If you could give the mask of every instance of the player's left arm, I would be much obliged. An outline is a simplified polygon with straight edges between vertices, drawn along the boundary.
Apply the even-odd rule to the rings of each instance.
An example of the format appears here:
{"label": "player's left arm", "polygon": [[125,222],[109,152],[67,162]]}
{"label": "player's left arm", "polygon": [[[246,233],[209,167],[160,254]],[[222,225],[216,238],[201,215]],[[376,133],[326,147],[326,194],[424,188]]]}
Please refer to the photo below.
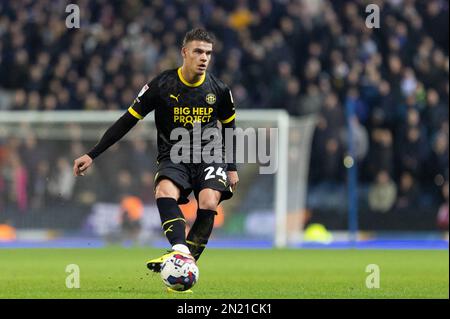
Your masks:
{"label": "player's left arm", "polygon": [[[236,116],[235,107],[231,91],[228,87],[224,93],[221,104],[219,107],[219,119],[222,124],[222,139],[225,146],[226,157],[228,158],[232,155],[232,160],[226,162],[228,163],[227,170],[228,179],[231,187],[235,190],[239,181],[237,170],[236,161],[236,139],[235,135],[236,123]],[[225,144],[226,140],[226,130],[230,130],[233,135],[232,143],[232,147]]]}

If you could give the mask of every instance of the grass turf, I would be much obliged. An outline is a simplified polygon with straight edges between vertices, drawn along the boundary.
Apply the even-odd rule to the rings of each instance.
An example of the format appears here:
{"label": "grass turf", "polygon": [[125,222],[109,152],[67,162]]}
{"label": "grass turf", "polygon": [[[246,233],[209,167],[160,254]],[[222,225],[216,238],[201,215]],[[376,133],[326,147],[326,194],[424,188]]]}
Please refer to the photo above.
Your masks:
{"label": "grass turf", "polygon": [[[96,249],[0,249],[0,298],[127,298],[163,299],[172,298],[240,299],[247,298],[257,299],[350,298],[449,298],[449,259],[448,250],[417,251],[411,250],[244,250],[208,249],[199,261],[200,277],[192,295],[176,295],[167,293],[159,276],[148,271],[145,266],[145,261],[162,254],[164,250],[136,248],[110,248]],[[366,268],[367,264],[377,264],[380,268],[380,289],[366,289]],[[77,264],[80,268],[80,289],[68,289],[65,285],[67,275],[65,271],[68,264]]]}

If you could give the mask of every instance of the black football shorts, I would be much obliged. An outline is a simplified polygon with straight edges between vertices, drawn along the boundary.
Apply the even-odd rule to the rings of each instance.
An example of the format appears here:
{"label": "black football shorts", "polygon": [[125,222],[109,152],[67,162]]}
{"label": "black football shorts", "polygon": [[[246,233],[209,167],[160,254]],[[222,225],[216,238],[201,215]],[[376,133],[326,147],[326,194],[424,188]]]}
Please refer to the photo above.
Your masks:
{"label": "black football shorts", "polygon": [[180,190],[180,197],[177,204],[185,204],[189,202],[188,196],[193,191],[197,201],[200,191],[206,188],[210,188],[221,192],[221,197],[220,202],[231,198],[233,194],[231,187],[228,180],[226,168],[228,164],[222,163],[213,163],[209,164],[203,163],[174,163],[169,159],[163,159],[158,164],[158,168],[155,177],[155,187],[162,179],[170,179]]}

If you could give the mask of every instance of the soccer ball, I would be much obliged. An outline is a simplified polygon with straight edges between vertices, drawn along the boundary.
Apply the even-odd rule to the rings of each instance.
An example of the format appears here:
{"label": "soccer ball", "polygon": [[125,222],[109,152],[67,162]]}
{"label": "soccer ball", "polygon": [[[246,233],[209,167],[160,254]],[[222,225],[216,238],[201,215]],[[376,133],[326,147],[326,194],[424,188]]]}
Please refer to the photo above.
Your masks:
{"label": "soccer ball", "polygon": [[178,253],[173,255],[162,263],[160,275],[163,281],[166,286],[172,289],[179,291],[184,291],[189,289],[193,287],[198,280],[199,276],[199,270],[195,262],[195,260],[180,253]]}

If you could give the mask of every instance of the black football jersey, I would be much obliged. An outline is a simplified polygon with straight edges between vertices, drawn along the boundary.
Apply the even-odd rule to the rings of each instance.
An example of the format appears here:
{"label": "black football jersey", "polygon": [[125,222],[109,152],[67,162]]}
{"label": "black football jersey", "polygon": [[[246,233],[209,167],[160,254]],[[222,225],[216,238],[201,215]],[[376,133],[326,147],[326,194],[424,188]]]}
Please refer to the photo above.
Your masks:
{"label": "black football jersey", "polygon": [[[142,88],[132,105],[128,108],[128,112],[140,120],[152,111],[155,111],[155,122],[157,130],[158,160],[169,157],[172,146],[180,141],[170,139],[172,130],[182,127],[191,133],[191,144],[193,139],[192,134],[195,125],[201,124],[201,133],[210,128],[215,128],[219,135],[218,122],[228,123],[235,119],[235,107],[230,89],[222,81],[207,71],[197,83],[189,83],[183,77],[180,68],[163,72]],[[211,142],[215,138],[211,135],[210,139],[201,140],[201,147]]]}

